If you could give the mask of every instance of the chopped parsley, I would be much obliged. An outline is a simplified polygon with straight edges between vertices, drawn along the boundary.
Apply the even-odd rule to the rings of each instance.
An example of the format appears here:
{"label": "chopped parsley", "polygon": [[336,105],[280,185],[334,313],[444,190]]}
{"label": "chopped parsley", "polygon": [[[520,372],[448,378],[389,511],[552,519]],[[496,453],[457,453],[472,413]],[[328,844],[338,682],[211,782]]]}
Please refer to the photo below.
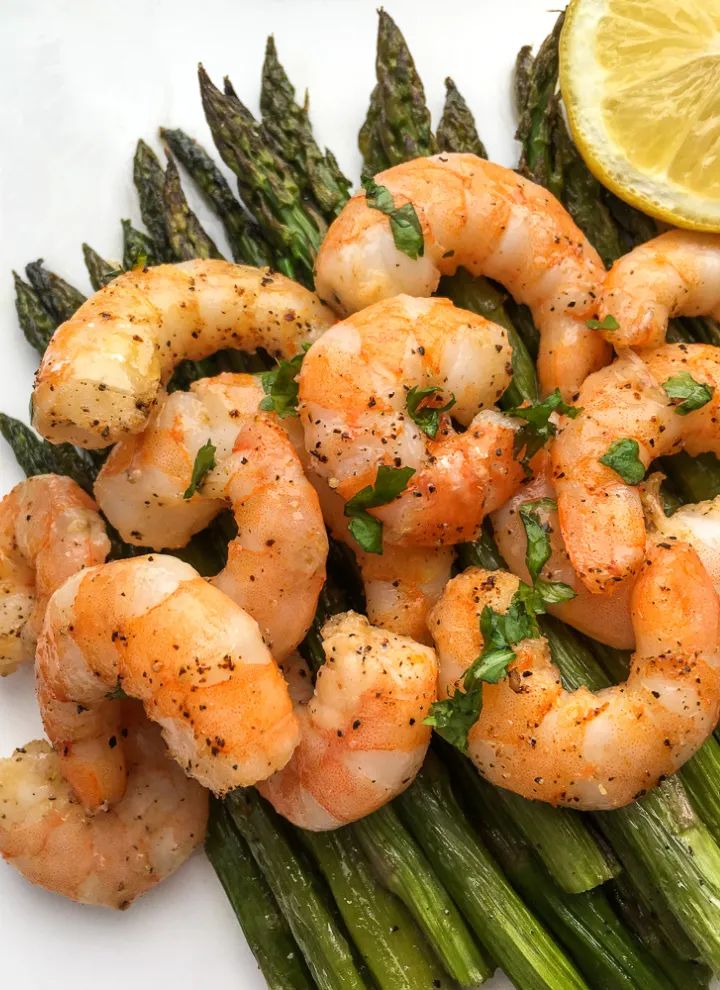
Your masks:
{"label": "chopped parsley", "polygon": [[519,458],[526,469],[533,456],[553,437],[557,434],[557,428],[550,418],[554,412],[574,418],[582,411],[577,407],[566,404],[563,400],[560,391],[557,389],[544,399],[525,406],[511,408],[506,410],[507,415],[524,420],[525,424],[517,431],[515,439],[515,455]]}
{"label": "chopped parsley", "polygon": [[374,485],[367,486],[359,491],[345,503],[344,514],[350,518],[349,529],[353,537],[365,552],[382,554],[382,537],[383,525],[380,520],[369,514],[368,509],[378,507],[390,503],[404,491],[410,478],[415,473],[415,469],[410,467],[393,468],[387,465],[379,465]]}
{"label": "chopped parsley", "polygon": [[612,442],[607,451],[598,461],[609,467],[617,473],[626,484],[634,486],[640,483],[645,478],[645,468],[639,457],[639,444],[634,438],[622,438]]}
{"label": "chopped parsley", "polygon": [[420,388],[414,385],[407,394],[406,403],[409,416],[420,428],[424,433],[432,439],[436,437],[439,428],[441,415],[451,409],[456,403],[455,397],[452,393],[450,399],[443,405],[436,405],[436,400],[440,390],[435,386]]}
{"label": "chopped parsley", "polygon": [[376,184],[373,178],[363,180],[363,186],[366,192],[366,200],[369,207],[377,210],[388,216],[392,235],[396,248],[414,260],[424,255],[424,239],[421,225],[414,206],[409,202],[400,207],[395,206],[391,192],[385,187]]}
{"label": "chopped parsley", "polygon": [[607,314],[602,320],[592,319],[588,319],[586,322],[586,326],[590,329],[594,330],[615,331],[619,328],[619,324],[616,318],[610,314]]}
{"label": "chopped parsley", "polygon": [[707,384],[698,382],[687,372],[682,372],[669,378],[663,383],[663,387],[670,400],[676,400],[675,412],[680,415],[686,415],[702,407],[709,402],[714,393],[714,387]]}
{"label": "chopped parsley", "polygon": [[260,378],[263,389],[266,394],[258,407],[263,411],[274,412],[282,418],[298,415],[297,408],[299,388],[297,380],[305,354],[311,345],[306,343],[302,345],[302,351],[289,360],[279,360],[274,368],[269,371],[260,373]]}
{"label": "chopped parsley", "polygon": [[209,438],[208,441],[198,451],[195,458],[190,483],[183,495],[183,499],[190,499],[195,494],[207,475],[215,466],[215,455],[216,449]]}

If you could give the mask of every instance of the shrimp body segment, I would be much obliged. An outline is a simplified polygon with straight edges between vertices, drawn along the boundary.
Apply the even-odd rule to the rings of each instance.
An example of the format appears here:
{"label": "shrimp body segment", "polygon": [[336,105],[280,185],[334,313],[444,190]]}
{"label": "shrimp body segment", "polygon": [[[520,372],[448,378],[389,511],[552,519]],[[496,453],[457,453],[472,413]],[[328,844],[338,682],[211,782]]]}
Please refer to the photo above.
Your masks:
{"label": "shrimp body segment", "polygon": [[302,694],[297,709],[302,739],[286,767],[259,785],[260,791],[282,815],[300,827],[314,831],[330,830],[368,815],[401,793],[413,780],[423,762],[430,738],[430,730],[423,722],[437,693],[437,661],[433,649],[371,626],[365,617],[350,612],[332,617],[321,630],[326,661],[318,674],[314,694],[303,704]]}
{"label": "shrimp body segment", "polygon": [[144,428],[162,385],[168,381],[176,365],[185,358],[198,360],[226,346],[251,351],[261,347],[276,357],[291,358],[334,321],[331,313],[316,296],[284,276],[272,272],[209,258],[125,273],[95,293],[53,336],[37,374],[33,400],[35,428],[54,443],[68,441],[87,448],[103,448]]}
{"label": "shrimp body segment", "polygon": [[57,475],[38,475],[19,483],[0,503],[0,675],[10,674],[21,662],[33,660],[36,642],[50,594],[69,577],[83,568],[102,563],[111,549],[103,522],[92,499],[70,478]]}
{"label": "shrimp body segment", "polygon": [[38,697],[46,731],[58,754],[62,771],[87,810],[119,801],[126,787],[126,758],[119,722],[123,707],[107,697],[120,686],[127,695],[142,701],[149,718],[160,725],[170,753],[188,774],[219,795],[267,776],[287,763],[300,737],[287,687],[252,618],[225,595],[202,579],[193,568],[173,557],[154,555],[117,561],[82,572],[65,583],[50,600],[38,645],[36,668]]}
{"label": "shrimp body segment", "polygon": [[[229,543],[227,566],[211,581],[255,618],[275,659],[282,659],[298,645],[310,626],[325,577],[327,537],[317,495],[306,478],[299,458],[282,422],[273,415],[257,412],[264,393],[256,376],[227,374],[194,382],[189,392],[176,392],[162,399],[144,432],[117,443],[98,475],[95,492],[103,512],[128,542],[160,549],[182,547],[225,506],[233,508],[239,535]],[[192,498],[185,498],[198,451],[209,441],[215,446],[214,465]]]}
{"label": "shrimp body segment", "polygon": [[126,704],[122,719],[128,768],[128,782],[124,797],[113,809],[88,817],[63,775],[59,758],[46,741],[33,741],[0,762],[0,854],[30,882],[82,903],[122,909],[175,871],[204,839],[208,808],[208,792],[187,777],[173,760],[169,760],[159,730]]}
{"label": "shrimp body segment", "polygon": [[442,154],[401,164],[379,174],[375,181],[390,191],[396,208],[411,202],[422,228],[424,246],[423,255],[413,260],[395,246],[387,215],[369,206],[364,191],[353,197],[330,227],[316,261],[316,282],[318,294],[341,313],[347,314],[401,293],[429,297],[437,288],[441,275],[453,275],[461,265],[474,276],[485,275],[502,283],[517,301],[528,304],[541,335],[538,367],[542,391],[549,392],[558,386],[566,399],[571,398],[587,375],[610,361],[611,349],[601,336],[587,328],[585,320],[594,315],[605,272],[601,260],[562,205],[548,191],[511,170],[467,154]]}
{"label": "shrimp body segment", "polygon": [[[685,449],[692,455],[707,451],[720,454],[720,355],[716,347],[699,344],[666,344],[638,355],[628,350],[612,365],[587,378],[576,403],[582,410],[575,420],[566,421],[552,448],[553,480],[557,495],[560,526],[567,551],[578,576],[592,592],[601,593],[637,572],[643,560],[646,532],[640,491],[602,460],[619,441],[638,445],[637,457],[645,469],[655,458]],[[671,378],[684,373],[715,390],[705,405],[686,415],[679,415],[662,385]]]}
{"label": "shrimp body segment", "polygon": [[669,319],[678,316],[710,316],[720,319],[720,235],[684,230],[671,230],[638,246],[615,262],[606,278],[600,305],[600,316],[604,319],[611,315],[618,324],[617,329],[605,332],[606,339],[618,347],[654,347],[664,343]]}
{"label": "shrimp body segment", "polygon": [[[512,451],[518,424],[492,408],[511,380],[510,347],[504,329],[443,299],[417,299],[404,295],[372,305],[328,330],[306,353],[299,378],[299,407],[310,465],[346,502],[363,487],[374,484],[379,465],[411,467],[415,470],[403,493],[390,504],[369,510],[383,522],[386,542],[406,546],[445,546],[473,538],[485,514],[503,502],[519,485],[524,474]],[[444,403],[454,397],[451,416],[468,428],[457,434],[445,413],[435,439],[428,437],[408,411],[408,396],[413,388],[436,388]]]}
{"label": "shrimp body segment", "polygon": [[[694,549],[678,542],[667,549],[660,545],[652,548],[632,594],[632,616],[637,646],[626,683],[594,692],[584,687],[570,693],[563,688],[545,638],[527,639],[517,645],[508,676],[496,684],[483,684],[483,708],[468,737],[468,752],[480,773],[493,783],[529,798],[579,809],[611,810],[633,801],[688,760],[712,732],[720,712],[720,656],[718,649],[720,602]],[[510,573],[470,569],[451,581],[430,619],[439,657],[441,693],[452,694],[460,678],[483,648],[479,619],[485,604],[499,612],[506,611],[519,583]]]}

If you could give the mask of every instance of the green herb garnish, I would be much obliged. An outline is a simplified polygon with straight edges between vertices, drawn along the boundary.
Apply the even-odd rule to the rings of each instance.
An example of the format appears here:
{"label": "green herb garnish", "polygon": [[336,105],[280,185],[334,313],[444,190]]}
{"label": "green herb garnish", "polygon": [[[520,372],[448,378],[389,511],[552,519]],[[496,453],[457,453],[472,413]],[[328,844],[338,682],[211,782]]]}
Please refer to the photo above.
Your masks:
{"label": "green herb garnish", "polygon": [[669,378],[663,383],[663,387],[670,400],[680,400],[675,406],[675,412],[680,415],[686,415],[702,407],[709,402],[714,393],[714,387],[707,384],[698,382],[687,372],[682,372]]}
{"label": "green herb garnish", "polygon": [[424,255],[424,239],[421,225],[415,209],[412,203],[407,203],[400,207],[395,206],[391,192],[384,186],[377,185],[373,178],[367,178],[362,181],[366,194],[366,200],[369,207],[377,210],[388,216],[392,235],[396,248],[414,260]]}
{"label": "green herb garnish", "polygon": [[601,321],[593,318],[586,320],[586,325],[589,329],[596,330],[614,331],[619,329],[619,324],[616,318],[610,314],[607,314]]}
{"label": "green herb garnish", "polygon": [[422,431],[432,439],[436,437],[439,428],[441,415],[451,409],[456,403],[455,397],[452,393],[448,402],[440,406],[433,404],[432,400],[438,396],[440,390],[435,386],[421,388],[414,386],[408,392],[406,402],[408,413],[412,420],[419,426]]}
{"label": "green herb garnish", "polygon": [[598,461],[615,471],[627,485],[637,485],[645,478],[645,468],[639,458],[639,444],[635,439],[623,438],[612,443],[605,454]]}
{"label": "green herb garnish", "polygon": [[299,387],[297,380],[305,354],[309,348],[310,344],[304,344],[302,352],[287,360],[280,360],[272,370],[260,374],[261,385],[266,394],[260,404],[259,408],[264,411],[274,412],[282,418],[298,415],[297,408]]}
{"label": "green herb garnish", "polygon": [[506,415],[525,420],[525,425],[518,430],[515,439],[515,454],[526,468],[534,455],[553,437],[557,434],[557,427],[550,420],[551,415],[556,412],[574,419],[581,412],[580,408],[566,404],[563,400],[560,391],[557,389],[543,400],[524,406],[507,409]]}
{"label": "green herb garnish", "polygon": [[195,494],[207,475],[215,466],[215,455],[216,449],[209,438],[208,441],[197,452],[194,463],[190,483],[183,496],[184,499],[189,499]]}
{"label": "green herb garnish", "polygon": [[382,554],[382,522],[369,514],[368,509],[377,507],[390,503],[404,491],[408,481],[415,472],[415,468],[407,467],[396,468],[385,465],[379,465],[374,485],[366,486],[345,503],[344,512],[350,519],[349,529],[353,537],[365,552]]}

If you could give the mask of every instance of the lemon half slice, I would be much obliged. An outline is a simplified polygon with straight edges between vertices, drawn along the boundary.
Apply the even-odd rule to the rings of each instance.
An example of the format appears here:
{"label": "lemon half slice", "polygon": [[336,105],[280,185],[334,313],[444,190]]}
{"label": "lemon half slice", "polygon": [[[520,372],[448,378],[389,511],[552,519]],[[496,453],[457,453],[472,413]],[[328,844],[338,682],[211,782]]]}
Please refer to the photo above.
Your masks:
{"label": "lemon half slice", "polygon": [[720,230],[720,0],[571,0],[560,41],[560,83],[572,133],[586,163],[599,180],[626,201],[648,213],[676,225],[703,230]]}

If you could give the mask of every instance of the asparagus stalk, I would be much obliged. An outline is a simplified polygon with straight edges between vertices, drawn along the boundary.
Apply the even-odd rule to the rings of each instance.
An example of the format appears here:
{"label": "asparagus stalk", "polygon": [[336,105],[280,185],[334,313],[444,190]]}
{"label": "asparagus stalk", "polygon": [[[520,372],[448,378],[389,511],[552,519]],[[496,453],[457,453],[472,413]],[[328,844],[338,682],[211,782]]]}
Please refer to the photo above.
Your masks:
{"label": "asparagus stalk", "polygon": [[97,291],[123,271],[119,262],[112,262],[105,259],[97,252],[86,243],[82,243],[82,248],[84,260],[93,289]]}
{"label": "asparagus stalk", "polygon": [[430,954],[408,911],[401,901],[378,884],[369,863],[351,829],[341,829],[325,833],[299,832],[300,836],[326,880],[348,931],[374,978],[380,990],[430,990],[447,984],[442,967]]}
{"label": "asparagus stalk", "polygon": [[199,67],[199,80],[204,111],[219,153],[230,169],[236,174],[241,197],[262,224],[265,234],[280,256],[289,260],[297,275],[307,283],[311,282],[314,259],[325,231],[319,218],[312,215],[304,205],[296,182],[288,173],[287,167],[268,146],[260,126],[246,107],[233,95],[224,94],[214,86],[204,69]]}
{"label": "asparagus stalk", "polygon": [[160,264],[163,258],[156,254],[157,249],[153,240],[144,233],[133,226],[129,219],[121,220],[123,236],[123,268],[128,271],[138,267],[146,267]]}
{"label": "asparagus stalk", "polygon": [[452,764],[459,786],[491,851],[517,890],[534,908],[551,931],[570,954],[590,985],[598,990],[668,990],[673,986],[664,975],[659,958],[655,964],[652,958],[632,936],[614,911],[603,890],[597,889],[569,895],[560,890],[547,872],[533,856],[531,849],[506,813],[502,790],[490,786],[481,779],[468,760],[454,753]]}
{"label": "asparagus stalk", "polygon": [[15,288],[15,302],[19,323],[23,333],[29,344],[42,356],[57,325],[55,320],[44,307],[36,290],[13,271],[13,276]]}
{"label": "asparagus stalk", "polygon": [[466,821],[450,787],[446,769],[432,753],[413,784],[396,801],[403,820],[422,848],[478,938],[519,990],[564,990],[568,988],[585,988],[586,984],[574,966],[511,887],[482,842]]}
{"label": "asparagus stalk", "polygon": [[44,267],[41,258],[38,261],[28,264],[25,270],[29,281],[36,292],[42,304],[54,320],[57,325],[69,319],[85,301],[85,296],[59,276]]}
{"label": "asparagus stalk", "polygon": [[306,963],[319,990],[365,990],[366,985],[355,963],[348,941],[336,921],[325,890],[321,887],[303,857],[295,851],[280,820],[253,790],[233,792],[226,800],[226,806],[235,826],[246,841],[287,921],[293,935],[305,958]]}
{"label": "asparagus stalk", "polygon": [[425,935],[429,943],[449,974],[462,987],[473,987],[485,981],[492,973],[492,968],[482,956],[454,902],[422,852],[402,824],[394,808],[389,804],[378,811],[354,824],[351,829],[374,868],[379,880],[404,903]]}
{"label": "asparagus stalk", "polygon": [[226,180],[210,156],[200,144],[179,129],[160,128],[160,136],[187,171],[208,205],[222,221],[231,249],[234,260],[259,267],[272,264],[272,253],[257,227],[233,194]]}
{"label": "asparagus stalk", "polygon": [[372,177],[390,166],[390,162],[386,154],[380,138],[379,131],[381,107],[381,92],[380,87],[377,82],[371,93],[368,109],[365,119],[358,134],[358,146],[363,159],[362,178]]}
{"label": "asparagus stalk", "polygon": [[40,474],[53,473],[69,476],[91,494],[97,469],[96,462],[89,452],[74,447],[68,444],[51,444],[41,438],[30,428],[18,420],[0,412],[0,432],[12,449],[19,465],[27,477]]}
{"label": "asparagus stalk", "polygon": [[453,152],[472,153],[486,160],[487,154],[484,144],[479,136],[473,116],[460,92],[452,79],[449,77],[445,79],[446,93],[444,108],[437,130],[436,138],[438,149],[442,151]]}
{"label": "asparagus stalk", "polygon": [[158,262],[175,260],[166,227],[164,194],[165,178],[162,166],[153,150],[141,139],[137,143],[133,166],[133,176],[139,200],[142,219],[149,233],[152,246],[150,253]]}
{"label": "asparagus stalk", "polygon": [[246,843],[240,836],[223,804],[212,798],[205,847],[206,853],[221,882],[270,990],[314,990],[315,986],[287,923]]}
{"label": "asparagus stalk", "polygon": [[163,189],[163,213],[167,238],[173,257],[177,260],[191,260],[197,258],[223,258],[213,241],[203,228],[194,212],[190,208],[182,188],[176,163],[168,152]]}
{"label": "asparagus stalk", "polygon": [[262,77],[260,101],[263,127],[278,156],[292,168],[299,187],[311,195],[325,219],[330,222],[340,211],[347,200],[351,182],[341,172],[334,157],[328,152],[323,153],[314,138],[308,116],[307,95],[304,106],[299,106],[295,99],[295,90],[278,58],[274,39],[271,35],[267,41]]}

